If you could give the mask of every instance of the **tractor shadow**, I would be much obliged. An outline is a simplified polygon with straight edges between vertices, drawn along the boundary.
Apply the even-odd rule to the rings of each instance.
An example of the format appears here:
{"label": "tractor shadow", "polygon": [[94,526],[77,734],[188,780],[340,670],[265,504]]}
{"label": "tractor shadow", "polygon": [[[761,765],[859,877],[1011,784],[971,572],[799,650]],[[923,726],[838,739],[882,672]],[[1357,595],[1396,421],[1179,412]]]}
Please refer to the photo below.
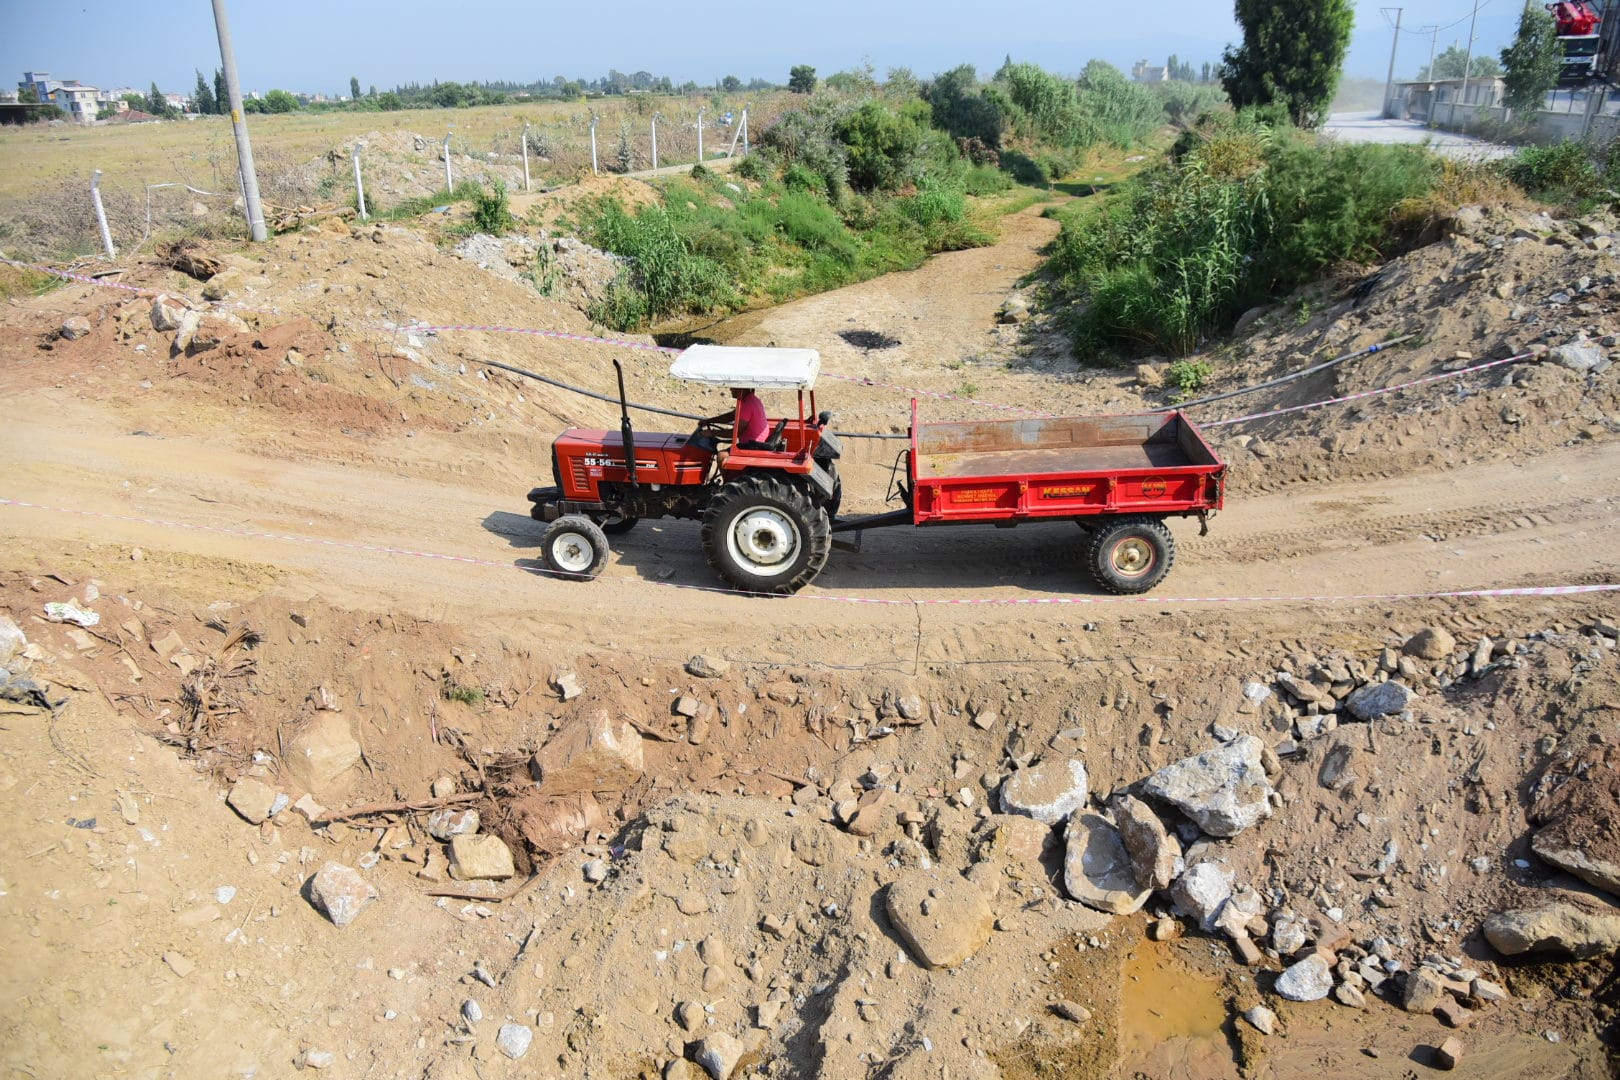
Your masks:
{"label": "tractor shadow", "polygon": [[546,526],[528,516],[499,511],[488,515],[480,524],[486,531],[504,540],[514,549],[530,548],[538,549]]}
{"label": "tractor shadow", "polygon": [[[857,596],[901,590],[976,590],[1015,588],[1046,596],[1108,596],[1093,583],[1081,564],[1088,534],[1070,522],[1028,523],[1015,529],[974,526],[927,528],[903,526],[866,531],[860,552],[835,548],[811,588],[821,593]],[[731,592],[709,565],[702,546],[699,522],[670,519],[639,522],[631,532],[608,537],[612,553],[607,574],[619,567],[648,582]],[[504,540],[513,550],[531,553],[514,562],[520,569],[545,571],[538,549],[546,526],[526,516],[496,510],[481,522],[486,531]],[[1196,527],[1171,522],[1180,542],[1196,536]],[[838,539],[852,540],[856,534],[840,534]]]}

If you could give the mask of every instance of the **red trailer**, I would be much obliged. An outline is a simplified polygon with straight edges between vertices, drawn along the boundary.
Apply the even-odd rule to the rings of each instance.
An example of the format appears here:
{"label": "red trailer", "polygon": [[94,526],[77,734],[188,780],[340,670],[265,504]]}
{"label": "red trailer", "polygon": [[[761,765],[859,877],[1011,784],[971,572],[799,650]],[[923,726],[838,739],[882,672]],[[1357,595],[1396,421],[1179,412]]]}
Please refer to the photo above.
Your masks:
{"label": "red trailer", "polygon": [[798,392],[798,409],[773,420],[767,439],[734,445],[729,417],[704,419],[691,434],[635,432],[620,377],[621,431],[569,429],[553,442],[554,486],[531,490],[532,516],[550,525],[541,543],[548,566],[563,575],[589,579],[599,575],[609,555],[606,533],[626,533],[641,517],[683,517],[701,520],[704,549],[716,571],[731,584],[750,592],[789,594],[813,580],[826,563],[834,535],[881,527],[987,524],[1005,528],[1028,522],[1071,520],[1088,530],[1081,563],[1098,586],[1113,593],[1143,593],[1161,581],[1173,564],[1176,549],[1165,518],[1195,515],[1206,530],[1209,515],[1222,508],[1225,467],[1189,417],[1177,411],[1116,416],[923,423],[913,400],[909,444],[897,462],[891,500],[903,503],[896,511],[853,518],[841,517],[842,484],[837,465],[843,449],[826,413],[816,414],[813,388],[820,362],[815,351],[694,346],[674,362],[671,375],[709,385]]}
{"label": "red trailer", "polygon": [[[1222,508],[1225,467],[1189,417],[1177,411],[1116,416],[924,423],[913,401],[905,516],[913,525],[990,524],[1005,527],[1051,519],[1071,519],[1091,531],[1083,556],[1084,567],[1100,587],[1116,593],[1144,592],[1163,578],[1175,560],[1174,541],[1163,519],[1173,516],[1197,516],[1206,530],[1208,515]],[[834,523],[835,532],[872,526],[858,520]]]}

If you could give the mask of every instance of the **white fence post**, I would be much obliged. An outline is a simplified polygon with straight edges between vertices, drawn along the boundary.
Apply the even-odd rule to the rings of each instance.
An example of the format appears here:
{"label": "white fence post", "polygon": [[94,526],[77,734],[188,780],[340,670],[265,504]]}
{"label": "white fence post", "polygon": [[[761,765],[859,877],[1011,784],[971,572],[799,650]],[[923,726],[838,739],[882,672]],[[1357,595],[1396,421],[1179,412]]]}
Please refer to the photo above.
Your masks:
{"label": "white fence post", "polygon": [[597,118],[594,114],[591,119],[590,126],[591,155],[593,176],[599,174],[598,164],[597,141],[596,133],[597,127]]}
{"label": "white fence post", "polygon": [[91,197],[102,243],[108,259],[112,260],[116,258],[116,251],[112,241],[101,195],[99,185],[102,172],[98,169],[93,171],[91,182]]}
{"label": "white fence post", "polygon": [[748,111],[746,108],[742,111],[741,118],[742,144],[744,157],[749,154],[749,139],[750,135],[748,125]]}
{"label": "white fence post", "polygon": [[703,121],[704,109],[698,110],[697,131],[697,163],[701,165],[704,159],[703,140]]}
{"label": "white fence post", "polygon": [[361,145],[357,140],[354,147],[352,156],[357,198],[357,204],[360,220],[368,220],[368,215],[363,185],[360,156]]}
{"label": "white fence post", "polygon": [[527,193],[530,189],[530,181],[528,137],[530,125],[526,120],[522,136],[522,144],[524,179],[524,189]]}
{"label": "white fence post", "polygon": [[450,155],[451,134],[447,132],[443,145],[446,181],[446,188],[447,192],[451,192],[454,188]]}
{"label": "white fence post", "polygon": [[655,112],[651,119],[651,166],[653,171],[658,170],[657,126],[660,113]]}

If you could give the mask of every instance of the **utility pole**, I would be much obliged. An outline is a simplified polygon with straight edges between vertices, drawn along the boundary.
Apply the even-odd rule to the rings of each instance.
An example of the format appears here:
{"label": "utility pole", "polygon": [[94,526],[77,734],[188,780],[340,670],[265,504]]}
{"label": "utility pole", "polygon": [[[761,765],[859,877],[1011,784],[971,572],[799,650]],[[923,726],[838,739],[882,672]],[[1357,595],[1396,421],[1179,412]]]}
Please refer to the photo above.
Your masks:
{"label": "utility pole", "polygon": [[212,0],[230,112],[238,153],[240,178],[243,190],[245,209],[253,242],[264,242],[267,237],[250,140],[243,114],[241,92],[228,23],[223,0]]}
{"label": "utility pole", "polygon": [[[1393,76],[1395,68],[1397,50],[1401,32],[1401,24],[1404,8],[1395,8],[1395,20],[1391,54],[1386,83],[1383,114],[1388,119],[1392,114]],[[1388,9],[1383,9],[1387,17]]]}
{"label": "utility pole", "polygon": [[[1470,30],[1466,52],[1464,72],[1460,95],[1466,105],[1467,94],[1479,4],[1479,0],[1474,0],[1470,25]],[[1452,121],[1455,126],[1455,102],[1452,109]]]}

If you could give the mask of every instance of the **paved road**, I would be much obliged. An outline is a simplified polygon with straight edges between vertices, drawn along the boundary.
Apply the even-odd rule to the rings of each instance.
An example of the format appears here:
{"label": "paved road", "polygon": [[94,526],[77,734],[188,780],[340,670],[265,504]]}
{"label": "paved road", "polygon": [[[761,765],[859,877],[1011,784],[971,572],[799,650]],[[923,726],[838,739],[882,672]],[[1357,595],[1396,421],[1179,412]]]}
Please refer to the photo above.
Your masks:
{"label": "paved road", "polygon": [[1511,155],[1514,148],[1454,133],[1427,128],[1415,121],[1384,119],[1376,111],[1332,114],[1323,131],[1347,142],[1373,142],[1391,144],[1414,144],[1429,143],[1437,153],[1460,160],[1484,161],[1493,160]]}

